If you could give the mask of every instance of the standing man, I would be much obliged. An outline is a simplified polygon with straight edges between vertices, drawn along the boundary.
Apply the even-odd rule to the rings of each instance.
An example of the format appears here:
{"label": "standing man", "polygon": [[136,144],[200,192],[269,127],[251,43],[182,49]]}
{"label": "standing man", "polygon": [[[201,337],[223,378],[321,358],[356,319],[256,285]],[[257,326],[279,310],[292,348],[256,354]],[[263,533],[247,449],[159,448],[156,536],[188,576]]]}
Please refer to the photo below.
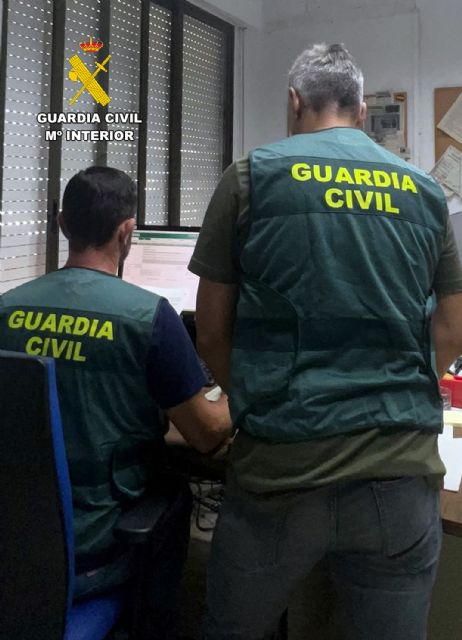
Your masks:
{"label": "standing man", "polygon": [[[156,474],[162,471],[160,463],[166,428],[158,409],[163,409],[189,444],[203,452],[216,448],[232,431],[226,401],[210,403],[203,394],[206,380],[193,346],[179,317],[166,300],[116,277],[118,268],[129,252],[137,205],[136,184],[124,172],[108,167],[92,167],[75,175],[65,188],[60,225],[69,242],[69,256],[64,268],[16,288],[0,297],[0,348],[56,358],[57,384],[73,496],[76,575],[75,597],[82,598],[112,590],[127,580],[133,573],[133,555],[118,543],[113,534],[115,524],[121,512],[126,509],[150,487],[156,490]],[[175,519],[163,521],[165,542],[161,558],[156,559],[146,597],[144,638],[166,640],[174,637],[176,592],[189,538],[191,498],[187,490],[177,504]]]}
{"label": "standing man", "polygon": [[[322,557],[326,559],[342,607],[344,637],[350,640],[423,640],[441,541],[438,491],[445,471],[437,450],[437,434],[442,430],[442,407],[437,378],[462,351],[462,274],[443,192],[429,176],[377,145],[360,129],[366,115],[362,73],[344,46],[319,44],[301,53],[289,73],[289,138],[254,150],[226,171],[212,199],[190,267],[201,278],[198,296],[197,321],[199,351],[220,383],[229,391],[232,420],[239,430],[233,448],[227,493],[215,534],[210,565],[206,640],[259,640],[274,629],[294,587]],[[438,376],[433,359],[431,333],[432,289],[439,302],[432,322]]]}

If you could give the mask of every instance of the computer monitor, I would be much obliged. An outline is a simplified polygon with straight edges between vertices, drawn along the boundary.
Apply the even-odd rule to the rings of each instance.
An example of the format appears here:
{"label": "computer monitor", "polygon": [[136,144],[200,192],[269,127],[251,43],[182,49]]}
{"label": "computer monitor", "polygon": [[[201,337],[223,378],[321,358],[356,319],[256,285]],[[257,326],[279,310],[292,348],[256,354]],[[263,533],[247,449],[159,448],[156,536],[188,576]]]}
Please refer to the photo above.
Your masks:
{"label": "computer monitor", "polygon": [[148,230],[135,230],[133,234],[132,247],[123,267],[123,279],[167,298],[178,313],[195,310],[197,289],[199,278],[187,270],[198,236],[198,230],[182,230],[150,229]]}

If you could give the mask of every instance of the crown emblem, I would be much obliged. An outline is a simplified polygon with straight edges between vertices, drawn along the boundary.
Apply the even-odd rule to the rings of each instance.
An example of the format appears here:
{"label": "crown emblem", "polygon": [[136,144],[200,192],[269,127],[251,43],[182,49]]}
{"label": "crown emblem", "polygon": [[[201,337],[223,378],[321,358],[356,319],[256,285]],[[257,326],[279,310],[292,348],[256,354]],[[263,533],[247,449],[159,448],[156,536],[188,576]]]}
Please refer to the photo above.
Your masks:
{"label": "crown emblem", "polygon": [[80,48],[85,52],[97,52],[103,47],[103,43],[99,40],[97,40],[93,41],[91,35],[89,41],[83,42],[80,43]]}

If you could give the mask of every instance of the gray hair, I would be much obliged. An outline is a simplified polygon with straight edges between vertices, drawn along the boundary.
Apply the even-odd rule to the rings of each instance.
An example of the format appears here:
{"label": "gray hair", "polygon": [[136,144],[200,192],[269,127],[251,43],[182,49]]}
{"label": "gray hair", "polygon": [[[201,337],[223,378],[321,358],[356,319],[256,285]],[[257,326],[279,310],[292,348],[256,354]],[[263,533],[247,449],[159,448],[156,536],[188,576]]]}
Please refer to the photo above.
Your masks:
{"label": "gray hair", "polygon": [[306,50],[297,58],[289,72],[289,84],[300,94],[306,106],[310,107],[314,112],[318,113],[331,104],[337,104],[338,108],[356,111],[363,98],[363,87],[364,81],[362,72],[351,55],[343,44],[337,44],[329,45],[323,43],[317,44]]}

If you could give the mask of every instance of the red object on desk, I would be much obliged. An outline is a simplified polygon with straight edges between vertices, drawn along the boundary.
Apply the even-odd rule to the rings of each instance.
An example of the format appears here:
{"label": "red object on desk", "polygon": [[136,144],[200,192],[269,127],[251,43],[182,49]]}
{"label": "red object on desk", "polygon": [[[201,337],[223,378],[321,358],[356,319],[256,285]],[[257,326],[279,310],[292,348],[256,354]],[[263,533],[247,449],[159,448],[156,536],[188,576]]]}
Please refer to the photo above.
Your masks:
{"label": "red object on desk", "polygon": [[462,408],[462,376],[457,375],[455,376],[447,377],[443,377],[440,381],[440,386],[446,387],[451,390],[451,396],[452,406],[459,408]]}

